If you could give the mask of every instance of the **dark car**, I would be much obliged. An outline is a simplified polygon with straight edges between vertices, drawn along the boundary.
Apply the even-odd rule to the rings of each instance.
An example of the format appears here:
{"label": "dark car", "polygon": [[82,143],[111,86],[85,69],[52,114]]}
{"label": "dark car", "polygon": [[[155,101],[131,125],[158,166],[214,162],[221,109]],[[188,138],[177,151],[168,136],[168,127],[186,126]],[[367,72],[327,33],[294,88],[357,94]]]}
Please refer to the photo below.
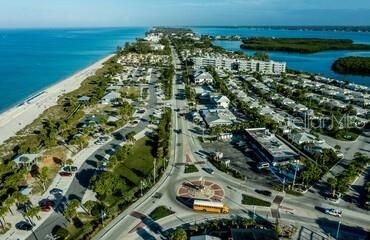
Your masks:
{"label": "dark car", "polygon": [[40,209],[42,212],[49,212],[52,208],[50,206],[44,205],[45,206],[41,206]]}
{"label": "dark car", "polygon": [[272,194],[272,192],[267,190],[260,190],[256,189],[255,192],[262,195],[269,196],[269,198]]}
{"label": "dark car", "polygon": [[24,221],[22,221],[16,224],[16,228],[20,230],[28,231],[32,230],[33,226],[29,223]]}
{"label": "dark car", "polygon": [[49,199],[44,199],[40,201],[39,204],[40,207],[54,207],[55,204],[53,200]]}
{"label": "dark car", "polygon": [[62,176],[68,177],[74,175],[70,172],[61,172],[59,173],[61,177]]}

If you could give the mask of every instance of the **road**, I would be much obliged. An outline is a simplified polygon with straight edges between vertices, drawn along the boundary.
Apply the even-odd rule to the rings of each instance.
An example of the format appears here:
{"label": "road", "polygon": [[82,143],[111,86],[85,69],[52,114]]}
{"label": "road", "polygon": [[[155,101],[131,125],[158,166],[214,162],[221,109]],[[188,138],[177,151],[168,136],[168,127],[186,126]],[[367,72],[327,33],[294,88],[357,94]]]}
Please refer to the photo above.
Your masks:
{"label": "road", "polygon": [[[118,218],[102,230],[95,238],[100,240],[117,239],[159,239],[163,233],[182,224],[203,221],[207,219],[237,216],[251,217],[254,208],[241,205],[242,192],[267,200],[272,201],[277,196],[282,196],[284,201],[280,204],[273,204],[271,208],[257,207],[256,214],[273,222],[272,210],[278,210],[281,222],[303,226],[305,228],[299,233],[302,238],[305,233],[311,236],[325,237],[329,234],[333,236],[336,232],[339,219],[325,214],[322,210],[338,206],[335,204],[324,200],[318,194],[309,192],[302,197],[296,197],[273,191],[272,197],[266,197],[255,193],[255,189],[266,189],[261,185],[255,182],[241,181],[215,169],[208,161],[198,166],[199,172],[184,175],[184,166],[176,165],[176,163],[183,163],[188,159],[194,162],[206,160],[195,153],[203,149],[196,137],[200,135],[194,134],[196,126],[180,116],[174,110],[173,115],[172,140],[173,152],[170,160],[170,164],[160,182],[137,202],[124,211]],[[224,203],[231,209],[230,215],[207,214],[195,212],[177,200],[176,193],[179,186],[185,181],[202,178],[217,182],[225,191]],[[340,233],[348,239],[361,239],[364,235],[363,229],[367,229],[370,224],[367,211],[355,209],[353,210],[344,205],[344,213],[341,222],[342,229]],[[177,97],[183,92],[184,85],[178,83],[174,77],[172,103],[173,109],[187,109],[187,100]],[[151,211],[162,205],[167,207],[176,213],[156,222],[152,221],[148,216]],[[211,175],[202,170],[202,167],[212,167],[216,172]],[[162,193],[162,197],[158,199],[153,197],[156,192]],[[172,48],[174,64],[179,61]],[[174,133],[176,129],[182,129],[182,134]],[[349,230],[349,226],[357,228]]]}
{"label": "road", "polygon": [[[83,164],[74,178],[66,193],[64,195],[67,201],[74,199],[82,199],[89,186],[90,180],[96,173],[96,167],[98,166],[98,162],[107,154],[112,153],[112,149],[116,148],[122,144],[124,140],[119,138],[116,138],[105,144],[98,150],[93,153]],[[66,227],[68,223],[62,213],[64,205],[63,202],[42,224],[35,229],[33,234],[26,239],[30,240],[45,239],[46,236],[51,233],[56,226]],[[148,103],[146,106],[146,112],[143,114],[142,119],[135,127],[125,127],[117,132],[122,136],[126,136],[127,133],[134,131],[137,133],[145,129],[149,123],[149,116],[153,113],[157,103],[154,85],[150,84],[148,85],[149,91],[149,98]]]}

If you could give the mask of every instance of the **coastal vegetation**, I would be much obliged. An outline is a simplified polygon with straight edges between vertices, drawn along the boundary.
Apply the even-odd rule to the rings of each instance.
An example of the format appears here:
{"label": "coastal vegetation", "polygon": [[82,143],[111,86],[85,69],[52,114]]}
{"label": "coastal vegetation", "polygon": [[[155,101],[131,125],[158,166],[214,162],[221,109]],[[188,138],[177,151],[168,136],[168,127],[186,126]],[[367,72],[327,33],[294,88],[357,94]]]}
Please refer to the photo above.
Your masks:
{"label": "coastal vegetation", "polygon": [[276,51],[291,52],[308,53],[312,53],[330,50],[370,50],[370,45],[362,44],[354,44],[352,40],[346,39],[330,39],[308,38],[281,38],[259,37],[251,37],[242,40],[241,49],[248,49],[266,51]]}
{"label": "coastal vegetation", "polygon": [[350,187],[350,186],[359,174],[361,174],[370,163],[370,158],[360,153],[356,153],[353,160],[346,168],[346,169],[337,176],[328,179],[327,182],[330,187],[332,191],[332,195],[335,196],[337,192],[339,192],[343,194],[347,192]]}
{"label": "coastal vegetation", "polygon": [[366,76],[370,76],[370,57],[360,57],[351,56],[347,57],[339,58],[333,63],[332,68],[332,70],[338,73],[342,74],[359,75]]}

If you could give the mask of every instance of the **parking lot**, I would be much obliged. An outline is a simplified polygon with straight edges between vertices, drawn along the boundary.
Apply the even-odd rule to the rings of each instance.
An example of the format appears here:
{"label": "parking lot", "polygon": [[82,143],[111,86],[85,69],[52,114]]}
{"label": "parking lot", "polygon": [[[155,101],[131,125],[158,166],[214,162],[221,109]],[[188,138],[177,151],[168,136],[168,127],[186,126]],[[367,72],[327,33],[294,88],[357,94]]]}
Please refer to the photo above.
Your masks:
{"label": "parking lot", "polygon": [[272,187],[272,185],[279,182],[275,176],[271,173],[269,169],[259,170],[257,166],[259,159],[250,151],[246,153],[241,150],[248,148],[246,146],[239,148],[237,144],[240,140],[236,137],[233,137],[233,140],[230,142],[220,142],[206,143],[202,144],[203,148],[208,152],[223,152],[223,159],[230,160],[230,167],[241,172],[242,174],[246,176],[248,181],[257,182],[267,187]]}

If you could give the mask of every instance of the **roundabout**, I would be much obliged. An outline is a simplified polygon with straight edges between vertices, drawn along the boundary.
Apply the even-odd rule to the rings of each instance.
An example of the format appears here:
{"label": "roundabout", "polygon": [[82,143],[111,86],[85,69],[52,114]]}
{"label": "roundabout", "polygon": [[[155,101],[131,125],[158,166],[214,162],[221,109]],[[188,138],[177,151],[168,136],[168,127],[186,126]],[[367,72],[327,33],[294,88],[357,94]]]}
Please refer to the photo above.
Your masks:
{"label": "roundabout", "polygon": [[196,179],[182,182],[180,186],[178,187],[177,192],[177,196],[179,199],[186,200],[193,200],[197,199],[206,200],[214,202],[222,202],[224,199],[225,194],[224,190],[220,185],[213,181],[200,178],[201,179]]}

